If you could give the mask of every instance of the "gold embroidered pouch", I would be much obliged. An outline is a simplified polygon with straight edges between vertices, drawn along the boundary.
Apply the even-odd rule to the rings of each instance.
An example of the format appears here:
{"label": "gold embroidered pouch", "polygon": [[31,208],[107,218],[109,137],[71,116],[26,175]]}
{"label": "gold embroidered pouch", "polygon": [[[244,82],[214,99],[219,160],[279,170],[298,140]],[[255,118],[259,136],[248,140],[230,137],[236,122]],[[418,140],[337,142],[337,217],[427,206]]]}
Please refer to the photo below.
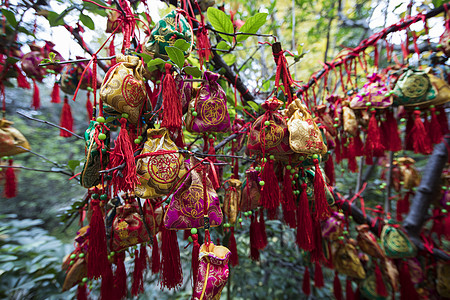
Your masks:
{"label": "gold embroidered pouch", "polygon": [[333,255],[333,262],[336,269],[339,273],[345,274],[354,278],[360,279],[364,279],[366,276],[366,274],[360,260],[359,260],[357,252],[355,246],[350,243],[335,242],[335,244],[338,244],[336,250]]}
{"label": "gold embroidered pouch", "polygon": [[[10,126],[14,123],[1,118],[0,123],[0,156],[8,156],[15,155],[20,153],[27,152],[26,150],[30,150],[30,146],[27,140],[20,131],[15,128]],[[21,147],[25,148],[25,149],[19,148]]]}
{"label": "gold embroidered pouch", "polygon": [[[183,156],[179,152],[169,153],[172,151],[178,151],[178,147],[170,138],[167,128],[162,128],[158,129],[147,129],[147,140],[141,153],[142,158],[138,158],[136,165],[138,178],[140,183],[135,190],[136,196],[145,199],[159,197],[166,195],[172,190],[179,179],[186,173]],[[159,152],[163,153],[158,155],[150,155]]]}
{"label": "gold embroidered pouch", "polygon": [[129,121],[134,124],[138,122],[144,105],[147,101],[147,95],[143,79],[143,66],[139,57],[131,56],[126,56],[121,54],[117,54],[116,57],[117,64],[110,68],[106,74],[100,90],[100,96],[105,104],[110,106],[120,113],[127,113]]}
{"label": "gold embroidered pouch", "polygon": [[225,192],[225,196],[223,204],[224,212],[230,224],[235,224],[240,205],[241,197],[241,190],[242,182],[237,179],[228,179],[229,186]]}

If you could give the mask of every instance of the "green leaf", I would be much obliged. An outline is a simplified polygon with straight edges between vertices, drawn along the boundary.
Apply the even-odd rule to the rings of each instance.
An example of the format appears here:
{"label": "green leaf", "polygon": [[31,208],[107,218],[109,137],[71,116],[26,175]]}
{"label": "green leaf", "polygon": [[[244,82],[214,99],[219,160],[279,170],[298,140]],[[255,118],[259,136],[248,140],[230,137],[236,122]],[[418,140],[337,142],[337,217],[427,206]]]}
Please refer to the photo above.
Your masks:
{"label": "green leaf", "polygon": [[108,117],[105,121],[105,123],[109,123],[114,121],[117,120],[117,117],[109,116],[111,117]]}
{"label": "green leaf", "polygon": [[182,39],[179,39],[175,41],[174,46],[175,47],[183,51],[188,51],[190,47],[190,44],[186,42],[186,41]]}
{"label": "green leaf", "polygon": [[146,64],[153,59],[153,57],[147,54],[143,53],[132,52],[132,54],[137,55],[143,58],[145,64],[146,62]]}
{"label": "green leaf", "polygon": [[230,66],[234,64],[236,60],[236,56],[234,54],[228,53],[230,54],[227,54],[222,57],[226,64]]}
{"label": "green leaf", "polygon": [[80,161],[78,160],[69,160],[68,163],[67,162],[69,168],[73,171],[74,171],[76,167],[80,165]]}
{"label": "green leaf", "polygon": [[3,15],[11,26],[14,27],[16,27],[18,23],[15,18],[15,14],[11,11],[3,8],[1,10]]}
{"label": "green leaf", "polygon": [[87,27],[92,30],[96,29],[95,28],[95,25],[92,19],[88,16],[82,13],[81,13],[79,17],[80,21]]}
{"label": "green leaf", "polygon": [[14,57],[8,57],[6,60],[7,63],[12,64],[13,64],[19,61],[19,59]]}
{"label": "green leaf", "polygon": [[185,60],[183,53],[181,50],[175,47],[165,47],[166,51],[171,61],[177,65],[180,69],[183,68],[183,67]]}
{"label": "green leaf", "polygon": [[47,16],[47,20],[48,20],[51,27],[62,25],[64,25],[65,24],[63,18],[57,13],[52,11],[48,11]]}
{"label": "green leaf", "polygon": [[[255,34],[260,28],[262,26],[265,24],[268,14],[266,13],[257,13],[257,14],[249,18],[245,23],[240,29],[239,31],[241,32]],[[249,37],[249,35],[237,35],[236,38],[236,42],[240,42],[243,41]]]}
{"label": "green leaf", "polygon": [[[218,31],[226,33],[233,34],[234,33],[234,29],[233,25],[229,16],[228,16],[222,11],[218,9],[213,7],[209,7],[207,11],[207,15],[208,19],[214,28]],[[233,36],[226,35],[222,34],[219,35],[224,39],[230,42],[234,41],[233,40]]]}
{"label": "green leaf", "polygon": [[249,101],[247,102],[250,107],[255,111],[258,112],[259,110],[260,105],[259,107],[259,105],[252,101]]}
{"label": "green leaf", "polygon": [[198,67],[192,66],[187,66],[182,69],[186,72],[184,73],[191,75],[196,78],[200,78],[202,76],[202,72],[201,71]]}
{"label": "green leaf", "polygon": [[156,66],[161,64],[165,64],[167,62],[165,61],[160,58],[155,58],[157,59],[154,59],[148,62],[147,65],[148,67],[152,66]]}
{"label": "green leaf", "polygon": [[218,49],[223,50],[223,52],[227,51],[231,49],[231,47],[227,42],[222,40],[222,41],[219,42],[216,47]]}

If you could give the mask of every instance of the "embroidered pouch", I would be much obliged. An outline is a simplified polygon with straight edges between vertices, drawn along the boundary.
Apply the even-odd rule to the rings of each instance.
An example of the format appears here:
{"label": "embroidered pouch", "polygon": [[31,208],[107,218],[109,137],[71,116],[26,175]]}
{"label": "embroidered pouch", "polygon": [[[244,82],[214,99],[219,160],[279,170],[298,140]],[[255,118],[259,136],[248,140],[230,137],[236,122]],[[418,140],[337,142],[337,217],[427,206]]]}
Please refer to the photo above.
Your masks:
{"label": "embroidered pouch", "polygon": [[147,102],[147,95],[143,79],[143,66],[139,57],[131,56],[125,56],[121,54],[117,54],[116,57],[117,64],[110,68],[106,74],[100,90],[100,96],[104,103],[110,106],[120,113],[127,113],[129,121],[134,124],[137,123],[142,112],[143,105]]}
{"label": "embroidered pouch", "polygon": [[438,263],[437,272],[437,279],[436,283],[437,290],[440,296],[443,297],[450,297],[450,264],[446,262],[439,261]]}
{"label": "embroidered pouch", "polygon": [[[206,201],[207,208],[206,208],[211,227],[219,226],[222,222],[223,216],[218,196],[208,176],[206,178],[207,200],[204,199],[203,172],[196,168],[189,173],[187,178],[174,194],[164,217],[164,225],[167,229],[176,230],[184,230],[194,228],[200,228],[204,226],[204,206]],[[192,157],[186,162],[191,170],[199,161]],[[212,172],[209,169],[208,173]]]}
{"label": "embroidered pouch", "polygon": [[259,183],[258,172],[251,166],[246,172],[246,180],[243,185],[243,189],[241,195],[241,202],[240,211],[244,212],[254,210],[259,207],[260,199],[260,187]]}
{"label": "embroidered pouch", "polygon": [[[235,141],[232,142],[232,150],[234,153],[239,152],[242,148],[243,147],[246,135],[246,134],[243,133],[238,136]],[[241,119],[237,118],[236,117],[233,121],[232,128],[232,132],[235,133],[239,132],[244,126],[245,125],[245,121]]]}
{"label": "embroidered pouch", "polygon": [[397,106],[401,105],[408,106],[415,106],[427,103],[432,101],[436,96],[436,91],[431,84],[430,79],[426,72],[422,70],[407,69],[400,77],[396,83],[393,90],[394,96],[393,104]]}
{"label": "embroidered pouch", "polygon": [[180,95],[182,107],[182,113],[183,115],[187,113],[190,100],[196,95],[196,91],[193,87],[192,82],[183,80],[186,79],[178,73],[174,78],[178,89],[180,91]]}
{"label": "embroidered pouch", "polygon": [[351,108],[347,106],[343,106],[342,110],[343,112],[343,130],[352,136],[356,136],[358,133],[358,125],[355,113],[354,112]]}
{"label": "embroidered pouch", "polygon": [[[136,165],[137,173],[140,184],[136,187],[135,192],[136,196],[147,199],[164,196],[170,193],[179,180],[186,173],[183,156],[179,153],[166,153],[159,155],[152,155],[143,157],[138,159]],[[158,129],[147,129],[147,140],[144,145],[141,155],[149,154],[157,152],[172,151],[178,151],[176,144],[171,140],[167,128],[162,128]]]}
{"label": "embroidered pouch", "polygon": [[[87,65],[86,63],[78,63],[76,64],[69,64],[64,66],[61,72],[60,87],[63,92],[67,94],[73,95],[75,92],[80,80],[81,76]],[[85,72],[83,76],[82,81],[80,85],[80,89],[85,90],[89,87],[92,87],[93,77],[93,73],[92,68],[89,67]],[[101,76],[97,73],[97,88],[101,87],[102,80]],[[84,57],[78,57],[77,55],[76,59],[81,59]]]}
{"label": "embroidered pouch", "polygon": [[136,201],[135,201],[118,207],[116,216],[113,223],[113,234],[111,244],[111,250],[116,252],[124,249],[150,240],[148,233],[145,228],[142,218],[138,211],[140,210]]}
{"label": "embroidered pouch", "polygon": [[289,120],[287,124],[289,132],[289,144],[291,149],[296,153],[311,154],[325,154],[327,151],[327,147],[324,142],[322,134],[318,127],[307,110],[306,106],[304,106],[298,98],[287,107]]}
{"label": "embroidered pouch", "polygon": [[446,27],[443,33],[440,38],[439,44],[442,46],[442,50],[447,57],[450,57],[450,29]]}
{"label": "embroidered pouch", "polygon": [[342,236],[343,232],[343,223],[344,217],[343,213],[333,212],[331,216],[324,222],[322,222],[322,228],[321,226],[322,233],[322,237],[328,239],[332,241],[337,240],[339,236]]}
{"label": "embroidered pouch", "polygon": [[368,77],[368,81],[359,91],[352,99],[350,103],[350,108],[355,109],[367,109],[367,103],[371,103],[370,107],[378,109],[384,109],[392,105],[392,98],[388,93],[388,89],[384,82],[382,76],[375,73]]}
{"label": "embroidered pouch", "polygon": [[201,133],[208,132],[228,132],[231,128],[230,119],[227,107],[227,99],[224,91],[217,81],[221,75],[207,71],[203,75],[203,79],[204,81],[197,94],[190,102],[186,118],[186,129],[191,132]]}
{"label": "embroidered pouch", "polygon": [[189,56],[192,49],[193,41],[193,32],[191,27],[185,17],[176,11],[172,11],[157,22],[148,39],[144,47],[143,48],[144,52],[155,57],[162,58],[166,60],[169,59],[166,50],[166,46],[174,46],[176,40],[181,39],[185,40],[190,46],[184,53],[185,57]]}
{"label": "embroidered pouch", "polygon": [[[27,140],[20,131],[10,125],[14,123],[5,119],[0,119],[0,156],[8,156],[15,155],[20,153],[27,152],[26,149],[31,150],[30,149],[30,146]],[[25,149],[19,148],[21,147],[25,148]]]}
{"label": "embroidered pouch", "polygon": [[417,105],[421,108],[425,108],[424,107],[432,104],[436,106],[444,104],[450,101],[450,87],[448,83],[444,80],[433,74],[428,73],[428,76],[432,85],[437,92],[436,98],[434,99],[426,105]]}
{"label": "embroidered pouch", "polygon": [[200,263],[199,263],[197,279],[193,292],[192,300],[220,299],[221,293],[229,277],[229,269],[228,264],[231,254],[230,250],[223,246],[216,246],[212,243],[209,243],[209,245],[203,244],[200,249],[199,258]]}
{"label": "embroidered pouch", "polygon": [[337,132],[336,128],[332,125],[334,125],[334,121],[330,114],[326,112],[326,108],[327,108],[325,104],[315,106],[314,110],[315,110],[318,117],[318,121],[322,124],[331,135],[332,136],[336,136]]}
{"label": "embroidered pouch", "polygon": [[333,263],[337,271],[342,274],[345,274],[351,277],[359,279],[364,279],[366,276],[366,274],[360,260],[359,260],[357,252],[355,246],[350,243],[342,243],[338,242],[334,244],[338,244],[336,250],[333,254]]}
{"label": "embroidered pouch", "polygon": [[44,57],[41,53],[41,51],[32,51],[22,56],[21,62],[21,66],[27,77],[34,78],[38,81],[41,82],[45,75],[46,75],[46,71],[45,68],[39,67],[40,62],[44,59]]}
{"label": "embroidered pouch", "polygon": [[414,257],[416,254],[416,248],[405,233],[400,229],[393,226],[392,220],[389,220],[388,224],[384,225],[381,235],[381,239],[382,247],[384,251],[386,256],[390,258],[405,258]]}
{"label": "embroidered pouch", "polygon": [[399,287],[399,273],[397,268],[393,260],[386,258],[385,259],[381,261],[380,267],[382,267],[383,273],[387,279],[391,286],[394,291],[398,291]]}
{"label": "embroidered pouch", "polygon": [[230,224],[235,224],[240,205],[241,197],[241,192],[242,182],[237,179],[228,179],[229,186],[225,192],[225,196],[223,204],[223,210]]}
{"label": "embroidered pouch", "polygon": [[155,208],[150,199],[146,199],[144,203],[143,208],[144,219],[149,228],[149,230],[152,236],[156,235],[159,231],[159,226],[161,225],[163,214],[161,206]]}
{"label": "embroidered pouch", "polygon": [[[248,139],[247,147],[251,154],[258,154],[265,153],[274,155],[276,159],[286,158],[288,155],[294,153],[289,146],[289,134],[285,118],[278,112],[279,107],[283,104],[279,99],[273,98],[265,101],[262,105],[262,107],[266,112],[255,120],[251,127]],[[267,121],[269,125],[265,125]]]}
{"label": "embroidered pouch", "polygon": [[109,162],[109,155],[108,155],[110,139],[110,134],[109,130],[103,129],[106,135],[106,139],[104,141],[105,146],[105,150],[102,151],[100,148],[98,136],[101,132],[102,128],[100,125],[95,126],[95,121],[91,120],[89,126],[85,132],[84,136],[85,140],[85,161],[80,177],[80,184],[86,188],[90,188],[97,185],[101,183],[101,174],[98,172],[105,169]]}
{"label": "embroidered pouch", "polygon": [[375,236],[372,232],[369,231],[369,225],[365,224],[363,224],[356,227],[358,234],[357,239],[357,243],[361,250],[373,257],[378,258],[384,259],[386,257],[385,256],[381,248],[377,242],[377,240]]}
{"label": "embroidered pouch", "polygon": [[419,186],[421,180],[421,176],[415,166],[415,160],[411,158],[407,157],[401,157],[397,159],[400,171],[401,178],[400,176],[401,181],[403,181],[403,188],[407,190],[411,190],[413,188]]}
{"label": "embroidered pouch", "polygon": [[[363,296],[368,299],[373,300],[384,300],[388,298],[386,297],[382,296],[376,293],[376,285],[375,272],[370,272],[368,276],[360,283],[360,291]],[[388,285],[385,286],[388,287]],[[389,290],[388,293],[389,295]]]}

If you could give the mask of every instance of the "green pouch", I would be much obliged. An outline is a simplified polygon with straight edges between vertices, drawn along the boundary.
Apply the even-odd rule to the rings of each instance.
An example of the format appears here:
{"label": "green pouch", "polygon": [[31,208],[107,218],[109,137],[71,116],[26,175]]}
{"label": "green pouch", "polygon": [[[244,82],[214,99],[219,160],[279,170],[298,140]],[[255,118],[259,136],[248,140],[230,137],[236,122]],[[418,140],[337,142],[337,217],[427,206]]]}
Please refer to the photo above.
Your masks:
{"label": "green pouch", "polygon": [[386,256],[393,259],[400,258],[408,258],[416,256],[416,248],[405,233],[400,229],[393,226],[394,221],[390,220],[383,228],[381,235],[381,244]]}
{"label": "green pouch", "polygon": [[402,105],[407,106],[416,106],[433,100],[436,96],[436,91],[433,87],[427,74],[426,71],[421,70],[407,69],[400,77],[396,83],[393,92],[395,96],[393,101],[393,105],[396,106]]}
{"label": "green pouch", "polygon": [[105,130],[106,138],[104,141],[106,147],[101,156],[98,147],[96,140],[97,139],[101,129],[100,124],[96,129],[96,122],[91,119],[89,126],[85,132],[84,136],[85,140],[85,152],[86,160],[83,166],[80,178],[80,182],[82,186],[86,188],[90,188],[97,185],[101,183],[101,174],[98,172],[106,168],[109,162],[109,153],[108,155],[110,140],[110,134],[109,130]]}
{"label": "green pouch", "polygon": [[158,58],[168,59],[168,55],[165,48],[168,46],[173,46],[178,39],[184,39],[190,46],[187,50],[183,52],[185,57],[189,56],[192,49],[193,41],[193,32],[191,27],[185,17],[173,10],[159,21],[151,32],[149,38],[144,47],[144,52]]}
{"label": "green pouch", "polygon": [[[366,298],[372,300],[384,300],[388,298],[383,296],[382,296],[376,293],[376,281],[375,274],[374,272],[370,272],[366,278],[360,283],[360,289],[361,295],[362,295]],[[388,294],[390,294],[390,286],[385,283],[385,285],[388,290]]]}

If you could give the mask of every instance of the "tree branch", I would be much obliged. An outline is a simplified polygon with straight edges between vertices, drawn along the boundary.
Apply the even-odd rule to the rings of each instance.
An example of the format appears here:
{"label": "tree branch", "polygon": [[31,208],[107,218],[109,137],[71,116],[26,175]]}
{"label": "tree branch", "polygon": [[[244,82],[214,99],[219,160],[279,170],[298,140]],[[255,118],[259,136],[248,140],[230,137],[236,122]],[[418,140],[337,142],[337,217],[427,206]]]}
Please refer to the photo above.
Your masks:
{"label": "tree branch", "polygon": [[0,168],[8,168],[21,169],[33,171],[39,172],[54,173],[59,173],[72,177],[74,173],[70,173],[63,170],[59,170],[49,169],[51,170],[41,169],[31,168],[23,166],[14,166],[4,165],[0,165]]}

